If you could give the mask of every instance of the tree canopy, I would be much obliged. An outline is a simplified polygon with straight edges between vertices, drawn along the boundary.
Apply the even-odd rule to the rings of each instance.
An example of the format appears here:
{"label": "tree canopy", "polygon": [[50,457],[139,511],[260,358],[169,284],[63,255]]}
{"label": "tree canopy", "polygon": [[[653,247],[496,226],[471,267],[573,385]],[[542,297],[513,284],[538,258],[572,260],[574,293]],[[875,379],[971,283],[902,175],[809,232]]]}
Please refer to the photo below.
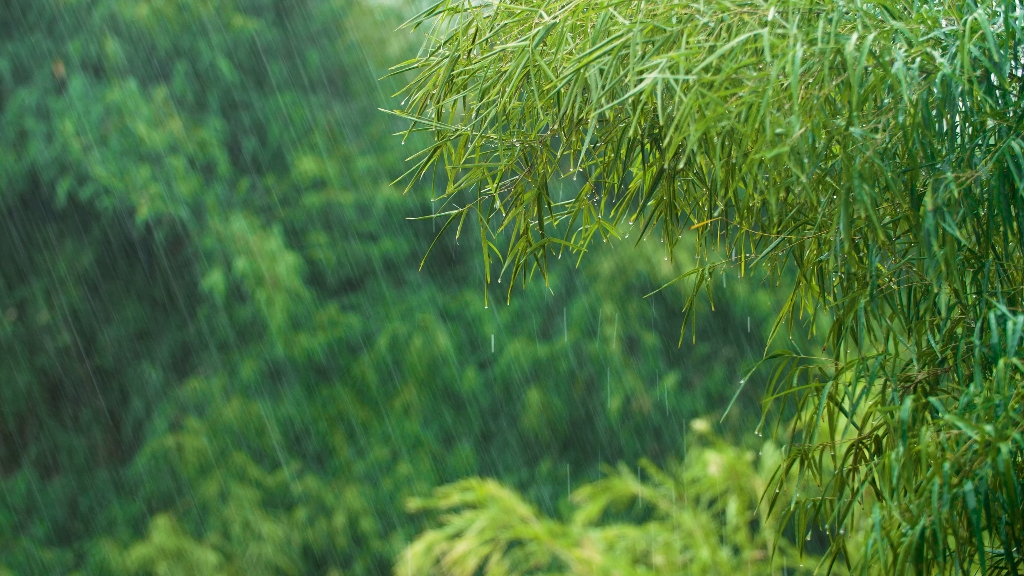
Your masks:
{"label": "tree canopy", "polygon": [[[858,570],[882,565],[891,573],[1019,572],[1024,541],[1024,418],[1021,349],[1024,326],[1024,10],[1018,0],[970,1],[709,0],[704,2],[611,0],[520,0],[512,3],[442,0],[410,21],[429,30],[420,55],[393,70],[413,75],[394,113],[410,121],[405,135],[429,134],[406,177],[410,183],[443,171],[444,228],[478,225],[486,280],[513,283],[538,273],[547,277],[551,259],[566,253],[582,260],[608,237],[660,238],[671,258],[678,243],[692,240],[694,262],[675,278],[688,288],[687,316],[729,271],[777,281],[790,270],[795,278],[791,294],[778,311],[775,328],[819,330],[825,347],[817,350],[786,340],[770,348],[763,426],[786,447],[773,484],[798,483],[795,493],[782,501],[769,486],[764,504],[801,527],[826,525],[832,538],[824,566],[859,558]],[[855,555],[847,549],[847,526],[869,524],[870,536]]]}

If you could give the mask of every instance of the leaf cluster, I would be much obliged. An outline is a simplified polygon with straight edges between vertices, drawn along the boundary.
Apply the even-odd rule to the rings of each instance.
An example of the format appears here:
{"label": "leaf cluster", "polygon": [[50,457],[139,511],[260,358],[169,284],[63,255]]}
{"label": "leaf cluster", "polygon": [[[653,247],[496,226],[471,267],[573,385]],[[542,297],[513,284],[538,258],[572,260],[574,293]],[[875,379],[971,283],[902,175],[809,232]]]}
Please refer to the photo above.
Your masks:
{"label": "leaf cluster", "polygon": [[[704,437],[690,448],[684,460],[663,469],[645,460],[633,471],[623,464],[605,470],[606,476],[572,491],[572,514],[564,522],[541,514],[516,492],[491,479],[470,478],[435,489],[430,497],[409,500],[410,511],[437,513],[441,526],[422,533],[397,559],[395,574],[447,574],[453,576],[551,574],[677,574],[682,573],[811,574],[819,558],[802,554],[789,533],[756,504],[782,454],[772,442],[765,443],[759,456],[711,437]],[[705,419],[694,420],[694,430],[709,426]]]}
{"label": "leaf cluster", "polygon": [[[410,21],[431,30],[420,56],[395,68],[413,74],[397,114],[410,122],[407,133],[428,132],[433,138],[414,158],[410,182],[442,166],[448,183],[443,195],[448,225],[476,220],[488,282],[495,262],[514,281],[548,269],[548,256],[566,251],[582,257],[597,239],[628,233],[662,238],[669,250],[689,231],[695,236],[697,266],[680,274],[692,291],[685,313],[726,269],[773,278],[793,269],[797,280],[774,328],[827,325],[822,352],[790,348],[766,356],[774,362],[765,421],[789,448],[776,481],[809,486],[802,496],[774,509],[832,529],[831,560],[850,559],[843,531],[866,515],[874,525],[860,568],[879,563],[898,573],[1020,572],[1024,535],[1021,330],[1024,289],[1024,12],[1018,0],[972,1],[725,0],[650,2],[627,0],[520,0],[513,2],[442,0]],[[568,199],[552,193],[554,182],[581,180]]]}

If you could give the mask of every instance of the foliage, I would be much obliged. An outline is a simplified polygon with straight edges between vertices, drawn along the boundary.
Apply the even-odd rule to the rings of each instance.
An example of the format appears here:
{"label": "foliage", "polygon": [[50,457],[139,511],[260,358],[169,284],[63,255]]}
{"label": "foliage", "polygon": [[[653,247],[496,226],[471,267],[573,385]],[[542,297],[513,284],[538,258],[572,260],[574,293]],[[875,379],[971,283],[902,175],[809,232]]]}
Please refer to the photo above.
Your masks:
{"label": "foliage", "polygon": [[[468,248],[451,239],[436,243],[432,262],[416,271],[434,233],[431,224],[403,221],[431,210],[424,188],[404,196],[386,184],[401,168],[402,146],[387,136],[401,125],[375,109],[386,105],[383,63],[409,53],[406,35],[392,35],[404,7],[339,0],[4,0],[0,9],[0,454],[0,574],[381,574],[424,522],[401,511],[404,499],[468,475],[491,475],[523,492],[549,514],[565,506],[565,465],[578,483],[597,476],[601,461],[649,459],[660,464],[678,452],[681,423],[728,401],[741,364],[763,347],[772,297],[751,283],[729,280],[729,302],[701,319],[702,344],[682,351],[667,345],[682,298],[676,290],[638,298],[673,277],[657,246],[630,252],[608,244],[606,258],[571,275],[565,268],[549,274],[556,296],[537,287],[511,306],[484,306]],[[722,429],[741,430],[743,414],[736,414]],[[749,418],[756,394],[740,398]]]}
{"label": "foliage", "polygon": [[[801,555],[796,545],[785,536],[776,518],[767,518],[765,508],[756,506],[782,456],[777,447],[768,441],[756,458],[753,452],[731,446],[711,437],[694,444],[682,460],[665,471],[645,460],[635,472],[620,464],[605,477],[575,489],[571,497],[574,507],[571,518],[563,523],[543,516],[514,492],[492,480],[470,478],[434,490],[430,498],[409,500],[410,510],[441,512],[441,526],[421,534],[399,557],[394,574],[448,574],[454,576],[544,574],[811,574],[816,559]],[[694,420],[692,429],[708,431],[707,420]]]}
{"label": "foliage", "polygon": [[[831,558],[851,558],[843,529],[869,517],[873,528],[859,569],[878,563],[892,573],[1020,572],[1024,539],[1024,416],[1021,393],[1024,268],[1023,10],[1018,0],[982,2],[850,1],[638,2],[623,0],[530,0],[486,3],[441,0],[412,20],[413,26],[430,25],[429,39],[418,57],[395,68],[413,74],[398,115],[410,121],[407,134],[431,134],[408,175],[412,182],[442,165],[448,177],[441,214],[450,224],[479,223],[485,276],[514,281],[548,269],[551,255],[592,253],[596,240],[630,230],[636,239],[660,236],[670,249],[692,229],[697,265],[678,276],[692,291],[685,310],[691,314],[701,290],[710,295],[716,277],[732,269],[773,278],[792,268],[797,281],[774,326],[828,325],[822,352],[794,346],[767,355],[775,362],[766,400],[774,431],[788,447],[776,484],[797,480],[807,488],[794,507],[770,497],[768,505],[802,525],[831,526]],[[552,182],[570,175],[583,181],[568,197],[553,191]]]}

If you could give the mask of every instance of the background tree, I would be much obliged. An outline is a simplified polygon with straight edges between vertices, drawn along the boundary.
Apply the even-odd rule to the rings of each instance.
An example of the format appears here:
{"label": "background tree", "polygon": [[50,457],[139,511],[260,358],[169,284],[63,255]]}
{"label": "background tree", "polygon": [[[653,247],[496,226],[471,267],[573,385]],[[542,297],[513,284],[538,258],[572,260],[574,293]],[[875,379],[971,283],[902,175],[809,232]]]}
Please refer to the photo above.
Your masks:
{"label": "background tree", "polygon": [[[567,464],[573,486],[599,477],[599,464],[648,457],[660,466],[680,451],[682,424],[728,401],[744,361],[763,347],[772,295],[750,283],[729,280],[730,303],[701,318],[702,346],[683,350],[670,347],[681,291],[640,299],[673,275],[655,242],[636,252],[608,245],[606,257],[571,275],[568,263],[548,276],[556,297],[539,285],[511,305],[484,306],[472,244],[443,238],[423,272],[416,271],[434,233],[433,223],[404,221],[432,210],[426,186],[405,196],[388,185],[410,147],[389,136],[402,125],[379,111],[398,84],[377,82],[388,64],[415,52],[408,35],[396,33],[405,5],[342,0],[6,0],[0,2],[0,572],[6,576],[70,574],[384,574],[424,521],[401,510],[404,500],[465,476],[488,475],[524,493],[545,514],[555,516],[566,507]],[[741,430],[739,414],[718,431]],[[755,393],[740,399],[747,408],[756,407]]]}
{"label": "background tree", "polygon": [[[719,1],[527,0],[515,3],[442,0],[411,21],[431,30],[420,55],[395,70],[416,73],[396,114],[411,121],[408,132],[432,135],[408,174],[411,183],[443,166],[446,227],[478,224],[486,279],[514,283],[538,272],[546,277],[552,257],[567,253],[582,259],[600,237],[660,238],[668,252],[692,232],[696,265],[678,275],[691,291],[685,309],[688,320],[701,291],[711,297],[717,278],[733,270],[774,280],[793,269],[797,280],[774,326],[825,327],[823,350],[790,345],[773,351],[764,422],[787,449],[774,483],[797,481],[800,495],[782,501],[769,488],[767,505],[799,526],[826,525],[833,538],[826,564],[849,559],[847,528],[866,517],[872,528],[858,569],[880,564],[891,573],[1019,572],[1024,538],[1021,360],[1024,277],[1023,9],[1017,0],[978,2]],[[568,176],[577,183],[567,193],[551,184]]]}

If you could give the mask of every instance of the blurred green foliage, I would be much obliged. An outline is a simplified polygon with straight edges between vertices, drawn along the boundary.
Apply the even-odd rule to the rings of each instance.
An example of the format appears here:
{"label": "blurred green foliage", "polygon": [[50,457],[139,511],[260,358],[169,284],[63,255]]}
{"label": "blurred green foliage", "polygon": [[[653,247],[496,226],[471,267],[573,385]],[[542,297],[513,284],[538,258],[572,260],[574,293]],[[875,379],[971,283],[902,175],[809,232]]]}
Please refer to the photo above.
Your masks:
{"label": "blurred green foliage", "polygon": [[[473,252],[450,237],[439,242],[421,273],[416,270],[436,231],[431,223],[405,220],[431,212],[430,191],[419,187],[404,196],[387,184],[405,168],[396,124],[378,111],[395,85],[375,81],[418,39],[394,33],[404,7],[336,0],[6,0],[0,4],[0,508],[0,574],[382,574],[424,524],[401,507],[405,499],[466,476],[489,475],[523,491],[548,514],[566,513],[566,469],[574,483],[597,479],[600,464],[647,457],[660,464],[679,454],[684,421],[724,407],[749,359],[761,353],[773,306],[768,291],[731,280],[715,311],[699,320],[697,344],[677,347],[683,294],[670,290],[641,298],[678,274],[657,248],[619,249],[613,245],[584,268],[553,267],[549,290],[533,285],[508,306],[497,291],[486,308]],[[749,387],[724,430],[736,430],[757,405],[758,387]]]}

